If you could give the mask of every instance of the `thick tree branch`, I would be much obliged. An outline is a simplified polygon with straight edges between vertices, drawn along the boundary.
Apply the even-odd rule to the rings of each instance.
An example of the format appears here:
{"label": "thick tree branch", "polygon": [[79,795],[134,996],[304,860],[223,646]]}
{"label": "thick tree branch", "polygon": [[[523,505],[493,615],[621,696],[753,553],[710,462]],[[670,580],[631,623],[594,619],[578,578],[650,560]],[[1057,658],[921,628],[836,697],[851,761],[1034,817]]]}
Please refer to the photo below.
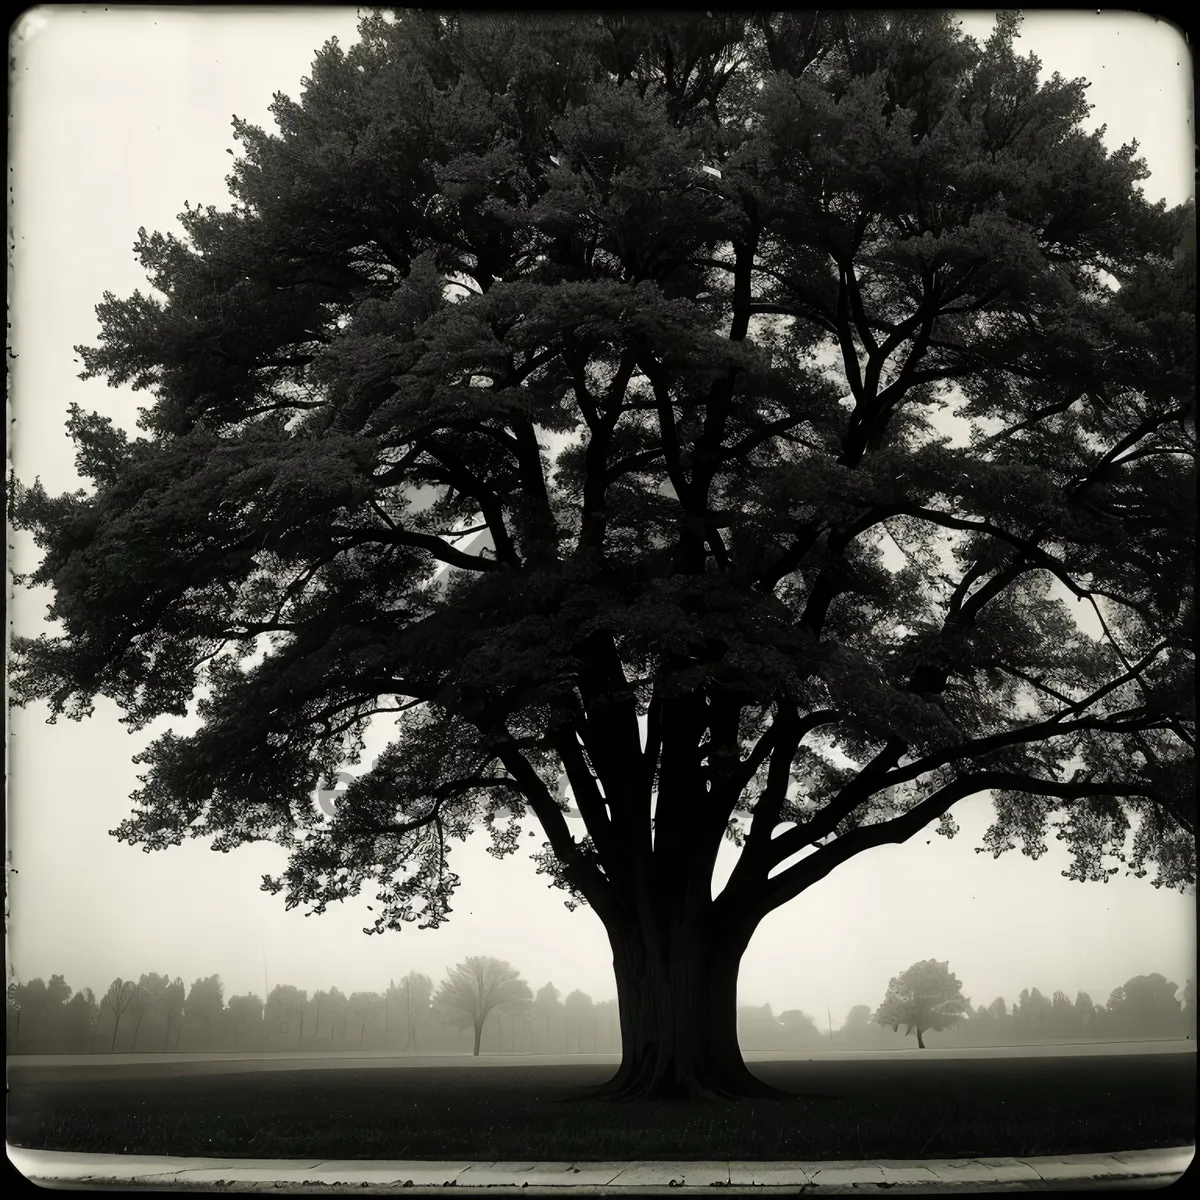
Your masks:
{"label": "thick tree branch", "polygon": [[[747,761],[747,766],[756,759],[760,762],[769,754],[770,762],[766,784],[755,804],[747,837],[733,872],[721,894],[722,905],[736,904],[743,891],[752,889],[757,876],[766,874],[771,835],[778,823],[791,778],[791,770],[796,753],[803,738],[815,729],[838,720],[839,714],[832,710],[818,710],[801,717],[795,710],[781,708],[771,726]],[[769,745],[764,746],[770,734]]]}
{"label": "thick tree branch", "polygon": [[451,566],[474,571],[486,572],[498,570],[500,565],[497,561],[477,555],[467,554],[434,535],[396,529],[357,530],[333,525],[329,532],[343,538],[342,547],[367,544],[400,545],[427,550],[435,559]]}
{"label": "thick tree branch", "polygon": [[1071,395],[1067,399],[1045,407],[1035,412],[1031,416],[984,439],[981,444],[981,449],[987,449],[999,442],[1039,423],[1046,418],[1069,410],[1080,398],[1083,394]]}
{"label": "thick tree branch", "polygon": [[1147,786],[1116,781],[1102,781],[1074,783],[1045,780],[1026,775],[1001,771],[983,771],[952,781],[902,815],[873,825],[861,826],[828,843],[766,882],[757,911],[761,916],[785,903],[830,873],[836,866],[863,851],[880,845],[903,843],[947,812],[959,800],[986,790],[1012,790],[1033,794],[1054,796],[1067,801],[1106,796],[1138,796],[1156,798],[1157,793]]}
{"label": "thick tree branch", "polygon": [[1067,494],[1074,497],[1086,489],[1106,467],[1114,463],[1124,451],[1129,449],[1142,439],[1163,426],[1181,417],[1189,410],[1185,407],[1180,407],[1164,413],[1156,414],[1148,418],[1123,437],[1090,468],[1087,473],[1072,484]]}
{"label": "thick tree branch", "polygon": [[594,862],[589,859],[572,836],[556,800],[527,759],[511,742],[501,742],[496,748],[496,754],[520,787],[521,791],[543,828],[568,880],[575,886],[602,919],[612,918],[611,886]]}

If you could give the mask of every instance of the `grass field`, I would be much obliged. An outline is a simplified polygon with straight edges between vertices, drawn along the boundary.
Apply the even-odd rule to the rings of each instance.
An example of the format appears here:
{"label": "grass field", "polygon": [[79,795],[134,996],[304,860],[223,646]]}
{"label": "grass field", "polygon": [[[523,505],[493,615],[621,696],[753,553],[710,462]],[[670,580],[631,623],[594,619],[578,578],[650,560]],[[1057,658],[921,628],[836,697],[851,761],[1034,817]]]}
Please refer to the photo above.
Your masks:
{"label": "grass field", "polygon": [[785,1100],[696,1105],[600,1102],[568,1098],[580,1088],[600,1083],[613,1072],[611,1064],[536,1064],[356,1066],[229,1072],[179,1068],[172,1074],[153,1064],[96,1071],[9,1065],[8,1142],[28,1148],[179,1156],[525,1160],[753,1160],[899,1158],[1033,1155],[1140,1149],[1194,1143],[1196,1058],[1194,1053],[966,1059],[901,1056],[853,1060],[754,1062],[755,1074],[796,1096]]}

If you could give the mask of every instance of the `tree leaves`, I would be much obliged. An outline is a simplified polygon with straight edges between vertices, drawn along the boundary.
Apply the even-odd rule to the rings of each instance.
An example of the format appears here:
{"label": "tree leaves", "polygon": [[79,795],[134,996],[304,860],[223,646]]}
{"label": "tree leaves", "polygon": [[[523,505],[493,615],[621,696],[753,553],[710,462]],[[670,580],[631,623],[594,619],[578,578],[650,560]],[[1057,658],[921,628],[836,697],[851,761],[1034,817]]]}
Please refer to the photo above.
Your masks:
{"label": "tree leaves", "polygon": [[[1039,854],[1055,824],[1081,879],[1108,878],[1114,855],[1172,887],[1194,879],[1194,703],[1190,555],[1194,553],[1194,214],[1145,203],[1136,151],[1084,131],[1084,81],[1047,78],[1013,47],[1019,20],[1003,14],[985,46],[959,35],[948,13],[822,13],[816,15],[483,17],[445,12],[369,13],[354,48],[323,47],[299,100],[275,97],[276,134],[237,121],[231,209],[185,208],[182,237],[140,232],[136,250],[154,294],[102,298],[98,346],[79,349],[86,375],[150,393],[133,439],[112,418],[73,409],[68,429],[90,490],[58,497],[10,480],[10,510],[45,553],[26,583],[53,585],[60,635],[16,641],[15,699],[80,718],[100,694],[116,699],[133,728],[196,706],[204,727],[151,745],[135,812],[113,832],[150,850],[202,835],[221,851],[257,838],[288,847],[289,867],[265,886],[317,911],[378,884],[376,931],[445,920],[455,884],[446,846],[483,824],[498,858],[513,852],[529,809],[549,837],[538,865],[554,882],[614,920],[641,896],[663,927],[700,921],[721,837],[744,841],[726,907],[736,917],[791,896],[858,850],[922,830],[982,779],[1004,783],[984,849]],[[355,759],[378,719],[396,720],[392,744],[322,820],[311,793]],[[586,835],[571,836],[554,795],[569,757]],[[807,837],[819,848],[771,876]]]}

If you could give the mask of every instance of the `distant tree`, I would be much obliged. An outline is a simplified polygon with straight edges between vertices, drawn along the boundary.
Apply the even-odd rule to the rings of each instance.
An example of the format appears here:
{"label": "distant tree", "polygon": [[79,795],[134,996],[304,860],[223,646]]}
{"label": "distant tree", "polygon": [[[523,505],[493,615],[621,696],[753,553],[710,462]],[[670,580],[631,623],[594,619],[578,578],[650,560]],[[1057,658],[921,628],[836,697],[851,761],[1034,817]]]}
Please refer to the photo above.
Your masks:
{"label": "distant tree", "polygon": [[428,1023],[434,988],[432,979],[423,973],[411,971],[400,981],[403,994],[405,1029],[405,1051],[411,1045],[414,1052],[418,1049],[418,1038]]}
{"label": "distant tree", "polygon": [[494,1010],[512,1012],[532,999],[529,986],[520,976],[519,971],[508,963],[489,956],[469,956],[464,961],[449,969],[435,996],[435,1003],[446,1013],[451,1024],[458,1028],[474,1028],[474,1054],[479,1055],[482,1030],[488,1016]]}
{"label": "distant tree", "polygon": [[988,1007],[987,1011],[991,1017],[998,1021],[1004,1020],[1008,1015],[1006,1003],[1002,997],[997,997]]}
{"label": "distant tree", "polygon": [[129,1016],[135,1020],[134,1031],[129,1051],[136,1051],[136,1044],[141,1025],[148,1012],[152,1011],[153,1003],[151,995],[139,983],[134,985],[127,1009]]}
{"label": "distant tree", "polygon": [[1042,1037],[1050,1028],[1052,1008],[1051,1001],[1041,993],[1038,987],[1023,989],[1019,998],[1019,1005],[1014,1007],[1013,1015],[1015,1024],[1022,1034],[1034,1037]]}
{"label": "distant tree", "polygon": [[199,978],[194,981],[184,1002],[183,1019],[212,1034],[218,1028],[224,1008],[224,986],[218,974],[214,974],[208,977]]}
{"label": "distant tree", "polygon": [[563,1015],[563,1006],[559,998],[559,989],[549,981],[536,994],[533,1007],[537,1017],[544,1027],[545,1033],[545,1052],[552,1052],[552,1027]]}
{"label": "distant tree", "polygon": [[314,992],[311,1003],[313,1011],[313,1036],[319,1039],[321,1014],[324,1010],[328,1015],[328,992],[323,989],[319,989]]}
{"label": "distant tree", "polygon": [[298,1048],[303,1046],[308,1015],[311,1007],[306,989],[298,989],[293,1002],[295,1011],[298,1015]]}
{"label": "distant tree", "polygon": [[122,1015],[128,1010],[135,995],[137,986],[133,980],[123,981],[118,977],[112,981],[101,1002],[101,1007],[107,1009],[114,1018],[114,1027],[112,1041],[110,1045],[110,1053],[113,1051]]}
{"label": "distant tree", "polygon": [[340,1046],[344,1051],[349,1013],[349,998],[338,987],[332,986],[326,994],[325,1005],[330,1014],[331,1020],[331,1039],[340,1025]]}
{"label": "distant tree", "polygon": [[[786,1045],[790,1048],[821,1043],[822,1035],[814,1017],[800,1010],[792,1009],[783,1011],[779,1016],[778,1025],[782,1030]],[[843,1028],[853,1031],[865,1028],[865,1022],[859,1022],[856,1015],[854,1025],[849,1023]],[[867,1005],[853,1007],[850,1014],[857,1014],[859,1009],[865,1010],[869,1018],[870,1010]]]}
{"label": "distant tree", "polygon": [[870,1005],[860,1004],[852,1007],[849,1011],[845,1019],[842,1030],[848,1032],[870,1028],[871,1010]]}
{"label": "distant tree", "polygon": [[61,974],[54,974],[46,986],[46,1018],[56,1020],[61,1017],[62,1013],[72,994],[72,989]]}
{"label": "distant tree", "polygon": [[[366,9],[355,46],[322,49],[299,99],[275,98],[276,132],[237,120],[232,208],[188,207],[175,234],[140,233],[136,253],[153,289],[101,300],[97,344],[78,349],[85,375],[149,394],[133,437],[108,418],[74,409],[69,425],[84,486],[60,496],[13,486],[13,523],[34,533],[44,558],[24,582],[54,587],[54,632],[14,643],[13,699],[81,717],[103,695],[139,730],[205,697],[197,730],[165,730],[144,753],[144,785],[117,836],[153,850],[199,836],[222,850],[256,839],[287,847],[286,869],[263,883],[313,912],[372,888],[377,930],[445,920],[458,884],[446,852],[479,827],[506,856],[529,819],[545,833],[542,866],[571,902],[591,904],[611,943],[624,1031],[614,1095],[744,1095],[763,1087],[737,1055],[738,966],[759,922],[860,853],[917,836],[970,796],[991,794],[997,815],[982,848],[1039,854],[1047,826],[1059,825],[1077,879],[1106,878],[1113,852],[1170,887],[1195,880],[1191,561],[1194,550],[1194,255],[1175,253],[1195,214],[1151,201],[1133,142],[1110,150],[1090,123],[1085,81],[1046,74],[1019,47],[1015,12],[977,42],[947,10],[842,11],[605,12],[596,17]],[[376,713],[404,708],[390,744],[326,821],[312,797]],[[716,896],[712,871],[726,836],[744,839],[736,866]],[[586,833],[575,838],[555,796],[565,772]],[[1074,598],[1086,597],[1105,623],[1098,640],[1071,619]],[[934,420],[951,403],[973,435],[951,441]],[[447,534],[468,523],[481,531],[472,551]]]}
{"label": "distant tree", "polygon": [[[305,993],[293,985],[281,984],[273,988],[268,996],[264,1009],[264,1019],[270,1028],[278,1031],[286,1045],[291,1029],[298,1020],[302,1024],[307,1001]],[[299,1034],[302,1040],[303,1034],[302,1027]]]}
{"label": "distant tree", "polygon": [[1063,990],[1055,990],[1051,998],[1050,1027],[1054,1035],[1060,1037],[1071,1037],[1076,1035],[1080,1028],[1079,1016],[1070,997]]}
{"label": "distant tree", "polygon": [[1182,1003],[1186,1037],[1195,1038],[1197,1033],[1197,1012],[1195,982],[1188,978],[1182,990]]}
{"label": "distant tree", "polygon": [[66,1007],[65,1022],[67,1050],[72,1051],[91,1052],[94,1048],[94,1036],[100,1015],[100,1009],[91,988],[83,988],[72,996]]}
{"label": "distant tree", "polygon": [[616,999],[610,999],[596,1003],[597,1028],[601,1033],[601,1040],[606,1052],[612,1052],[619,1047],[619,1008]]}
{"label": "distant tree", "polygon": [[164,1044],[164,1050],[168,1044],[172,1026],[176,1031],[176,1047],[182,1033],[184,1008],[185,1004],[185,987],[183,979],[177,975],[171,982],[165,992],[163,1000],[163,1009],[167,1025]]}
{"label": "distant tree", "polygon": [[782,1045],[784,1033],[780,1020],[774,1013],[771,1004],[757,1005],[738,1005],[737,1010],[737,1027],[739,1043],[742,1047],[752,1049],[771,1049],[778,1048]]}
{"label": "distant tree", "polygon": [[384,1033],[389,1045],[391,1036],[391,1015],[394,1004],[402,1004],[402,989],[397,986],[394,979],[390,979],[384,994],[384,1006],[383,1011]]}
{"label": "distant tree", "polygon": [[1180,1025],[1181,1009],[1176,996],[1178,986],[1159,973],[1130,978],[1121,988],[1115,990],[1110,1000],[1109,1007],[1115,1023],[1122,1031],[1135,1036],[1161,1037],[1176,1033]]}
{"label": "distant tree", "polygon": [[226,1011],[233,1026],[234,1036],[234,1049],[238,1050],[238,1038],[239,1030],[248,1026],[258,1027],[262,1024],[264,1017],[264,1004],[262,999],[253,994],[231,996],[226,1005]]}
{"label": "distant tree", "polygon": [[1079,991],[1074,1002],[1074,1007],[1080,1032],[1085,1035],[1094,1031],[1096,1016],[1095,1006],[1089,994],[1083,991]]}
{"label": "distant tree", "polygon": [[961,993],[959,980],[949,971],[948,963],[930,959],[918,962],[890,981],[884,1001],[873,1018],[878,1024],[891,1027],[895,1031],[903,1023],[906,1035],[916,1031],[919,1048],[924,1049],[923,1032],[938,1031],[955,1024],[964,1014],[967,1002]]}
{"label": "distant tree", "polygon": [[347,1015],[347,1024],[354,1024],[359,1029],[360,1039],[365,1032],[366,1012],[366,993],[356,991],[348,994],[346,1011]]}
{"label": "distant tree", "polygon": [[[385,998],[380,992],[370,991],[366,995],[365,1027],[370,1027],[383,1033],[383,1019],[385,1004]],[[362,1034],[360,1034],[360,1050],[362,1047]]]}
{"label": "distant tree", "polygon": [[582,1051],[584,1030],[592,1027],[594,1039],[594,1016],[592,998],[578,989],[568,994],[563,1003],[564,1017],[568,1038],[572,1029],[575,1033],[576,1043],[576,1051]]}
{"label": "distant tree", "polygon": [[19,1044],[20,1023],[21,1015],[21,986],[15,981],[11,981],[6,988],[6,1027],[12,1028],[13,1052],[15,1053]]}
{"label": "distant tree", "polygon": [[48,1006],[47,984],[38,976],[20,987],[18,992],[20,1008],[23,1015],[27,1041],[33,1039],[35,1051],[44,1029]]}
{"label": "distant tree", "polygon": [[[167,1018],[167,993],[170,986],[170,979],[166,974],[143,973],[138,980],[139,994],[143,999],[147,1012],[157,1017]],[[170,1030],[169,1025],[165,1036],[169,1039]]]}
{"label": "distant tree", "polygon": [[365,1036],[365,1031],[381,1003],[381,998],[375,992],[353,992],[348,999],[348,1011],[351,1021],[358,1026],[359,1038],[359,1048],[362,1049]]}

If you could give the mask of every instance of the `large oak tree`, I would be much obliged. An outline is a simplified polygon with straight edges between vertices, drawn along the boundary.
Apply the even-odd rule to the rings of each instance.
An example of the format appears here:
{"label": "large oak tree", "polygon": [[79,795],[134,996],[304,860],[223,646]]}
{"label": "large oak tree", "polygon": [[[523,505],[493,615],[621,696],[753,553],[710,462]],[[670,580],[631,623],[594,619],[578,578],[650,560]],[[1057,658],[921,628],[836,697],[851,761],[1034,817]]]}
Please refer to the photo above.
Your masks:
{"label": "large oak tree", "polygon": [[[366,16],[354,48],[323,47],[299,101],[276,96],[273,135],[237,119],[231,208],[187,208],[184,239],[142,232],[135,249],[155,291],[104,299],[84,374],[149,393],[135,438],[107,418],[74,409],[68,425],[89,490],[59,497],[14,484],[13,514],[45,551],[31,584],[52,584],[61,635],[20,641],[15,696],[78,718],[107,695],[135,728],[197,702],[201,731],[154,741],[134,813],[114,833],[151,850],[205,837],[218,849],[269,839],[289,848],[288,868],[264,886],[316,911],[376,884],[375,931],[442,922],[456,887],[447,847],[482,824],[503,857],[531,819],[545,832],[542,869],[601,919],[612,941],[624,1060],[609,1089],[617,1095],[737,1095],[757,1090],[736,1042],[737,965],[759,921],[853,856],[941,823],[962,798],[991,792],[997,813],[984,849],[1041,854],[1049,826],[1067,842],[1077,880],[1105,879],[1118,861],[1170,888],[1193,882],[1194,215],[1146,202],[1137,150],[1084,131],[1086,83],[1051,76],[1017,52],[1018,18],[1003,15],[985,45],[959,35],[948,13],[506,17],[407,12]],[[392,744],[345,792],[331,817],[312,797],[354,758],[371,719],[394,722]],[[725,837],[741,848],[732,876],[714,897],[713,868]],[[565,775],[587,831],[573,837],[558,784]]]}

